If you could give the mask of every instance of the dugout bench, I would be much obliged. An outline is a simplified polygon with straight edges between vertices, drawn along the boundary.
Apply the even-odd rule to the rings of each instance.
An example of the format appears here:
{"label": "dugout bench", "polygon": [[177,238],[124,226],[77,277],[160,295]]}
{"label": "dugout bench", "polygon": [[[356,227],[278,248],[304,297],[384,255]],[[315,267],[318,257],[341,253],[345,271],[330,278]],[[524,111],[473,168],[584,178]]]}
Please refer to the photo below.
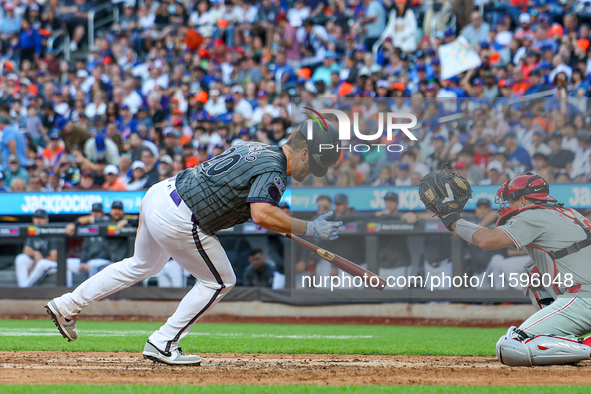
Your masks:
{"label": "dugout bench", "polygon": [[[298,289],[292,288],[294,280],[291,258],[291,242],[284,242],[286,290],[238,287],[228,294],[224,299],[228,301],[242,301],[257,300],[298,305],[336,304],[366,302],[419,302],[448,301],[497,303],[501,302],[524,303],[528,301],[522,295],[521,291],[511,290],[479,290],[468,288],[458,288],[433,292],[426,289],[416,288],[386,292],[378,292],[374,290],[360,291],[336,290],[332,292],[321,289]],[[346,221],[339,235],[343,240],[363,237],[367,268],[373,272],[379,272],[379,261],[377,257],[379,240],[389,236],[418,237],[432,235],[440,235],[449,238],[454,275],[468,271],[464,257],[465,243],[457,237],[453,237],[440,221],[422,221],[413,225],[398,221],[367,217],[354,221]],[[66,292],[66,275],[67,237],[63,224],[53,223],[43,227],[20,223],[0,225],[0,245],[22,245],[28,236],[55,237],[58,243],[57,287],[31,288],[0,287],[0,298],[27,298],[31,299],[50,298]],[[180,299],[186,292],[185,288],[173,289],[134,286],[108,297],[112,299],[148,299],[173,300]],[[232,228],[220,231],[217,235],[223,243],[226,237],[246,237],[259,239],[255,246],[263,246],[269,238],[278,235],[249,222]],[[128,238],[130,250],[133,250],[136,228],[126,227],[116,234],[114,225],[104,224],[103,225],[79,226],[74,237],[81,237],[101,235],[106,237],[123,236]],[[411,264],[416,269],[420,261],[413,257]],[[338,250],[332,252],[339,254]]]}

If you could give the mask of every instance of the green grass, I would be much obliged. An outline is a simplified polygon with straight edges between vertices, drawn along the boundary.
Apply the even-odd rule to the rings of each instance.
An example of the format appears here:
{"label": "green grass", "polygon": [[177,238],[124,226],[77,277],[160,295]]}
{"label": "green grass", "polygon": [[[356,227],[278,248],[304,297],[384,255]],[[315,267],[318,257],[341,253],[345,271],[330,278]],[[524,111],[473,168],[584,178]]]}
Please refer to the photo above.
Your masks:
{"label": "green grass", "polygon": [[296,394],[305,393],[406,393],[471,393],[480,394],[501,393],[524,394],[528,393],[537,394],[563,392],[572,394],[589,392],[589,387],[575,386],[440,386],[353,386],[322,386],[300,385],[268,386],[252,386],[224,385],[198,386],[185,385],[163,386],[123,385],[96,386],[72,384],[70,385],[0,385],[0,391],[7,394],[14,393],[34,392],[35,394],[68,393],[83,392],[88,394],[101,393],[130,393],[139,392],[143,394],[162,393],[193,393],[197,392],[206,394],[215,393],[267,393],[271,394],[280,393],[292,393]]}
{"label": "green grass", "polygon": [[[301,325],[197,323],[186,338],[181,341],[181,345],[186,352],[217,353],[276,353],[299,354],[346,354],[476,356],[494,356],[495,343],[506,330],[497,328],[422,327],[342,325]],[[159,327],[162,323],[146,322],[112,322],[78,321],[79,339],[69,343],[60,336],[56,328],[49,319],[41,320],[0,320],[0,351],[69,351],[140,352],[150,334]]]}

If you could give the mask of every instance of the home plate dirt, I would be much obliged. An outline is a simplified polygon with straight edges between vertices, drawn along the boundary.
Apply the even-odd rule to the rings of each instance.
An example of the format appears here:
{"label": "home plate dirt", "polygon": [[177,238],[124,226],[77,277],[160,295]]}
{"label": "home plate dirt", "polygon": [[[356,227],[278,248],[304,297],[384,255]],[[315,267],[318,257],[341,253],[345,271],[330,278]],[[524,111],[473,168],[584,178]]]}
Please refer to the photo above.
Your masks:
{"label": "home plate dirt", "polygon": [[263,384],[267,385],[284,384],[316,384],[320,385],[365,384],[389,385],[400,384],[524,385],[569,384],[591,384],[591,361],[575,365],[528,368],[524,367],[512,368],[501,365],[494,358],[470,357],[323,355],[245,354],[201,354],[205,361],[198,367],[173,367],[154,363],[144,359],[137,353],[20,352],[0,352],[0,383],[58,384],[71,383],[102,384]]}

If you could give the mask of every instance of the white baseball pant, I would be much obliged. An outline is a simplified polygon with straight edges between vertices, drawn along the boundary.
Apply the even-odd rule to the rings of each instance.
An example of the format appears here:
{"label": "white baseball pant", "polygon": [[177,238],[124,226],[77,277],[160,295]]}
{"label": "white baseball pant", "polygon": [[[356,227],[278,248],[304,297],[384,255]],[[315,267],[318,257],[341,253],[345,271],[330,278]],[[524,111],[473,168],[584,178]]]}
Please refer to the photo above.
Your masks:
{"label": "white baseball pant", "polygon": [[[46,259],[41,259],[35,264],[31,257],[23,253],[19,253],[15,259],[15,269],[18,287],[22,288],[35,286],[37,284],[48,274],[53,272],[57,272],[57,262]],[[31,266],[34,264],[32,271]]]}
{"label": "white baseball pant", "polygon": [[59,309],[66,318],[75,318],[85,306],[158,273],[171,257],[182,267],[198,279],[195,285],[181,301],[175,312],[160,329],[153,333],[148,340],[165,353],[178,348],[178,342],[185,337],[195,322],[209,309],[231,290],[236,281],[232,267],[217,237],[205,234],[198,225],[191,220],[192,213],[188,206],[182,201],[176,192],[174,178],[170,178],[155,185],[148,190],[142,202],[134,256],[110,265],[84,282],[71,293],[67,293],[55,300]]}

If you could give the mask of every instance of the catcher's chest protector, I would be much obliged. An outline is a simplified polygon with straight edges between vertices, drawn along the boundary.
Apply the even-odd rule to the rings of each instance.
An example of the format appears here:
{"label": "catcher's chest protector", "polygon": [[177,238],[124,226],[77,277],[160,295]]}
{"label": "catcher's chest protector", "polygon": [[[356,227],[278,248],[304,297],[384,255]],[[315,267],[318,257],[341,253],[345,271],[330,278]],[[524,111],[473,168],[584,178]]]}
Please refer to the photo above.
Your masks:
{"label": "catcher's chest protector", "polygon": [[575,253],[586,247],[591,245],[591,226],[586,219],[584,223],[580,221],[572,211],[573,215],[572,217],[566,215],[562,202],[558,204],[535,204],[520,208],[511,210],[502,215],[497,222],[497,227],[498,227],[504,224],[512,217],[526,210],[533,209],[548,209],[553,210],[574,220],[574,222],[582,228],[587,236],[584,240],[575,243],[565,248],[551,252],[547,252],[549,257],[553,260],[560,259],[570,254]]}

